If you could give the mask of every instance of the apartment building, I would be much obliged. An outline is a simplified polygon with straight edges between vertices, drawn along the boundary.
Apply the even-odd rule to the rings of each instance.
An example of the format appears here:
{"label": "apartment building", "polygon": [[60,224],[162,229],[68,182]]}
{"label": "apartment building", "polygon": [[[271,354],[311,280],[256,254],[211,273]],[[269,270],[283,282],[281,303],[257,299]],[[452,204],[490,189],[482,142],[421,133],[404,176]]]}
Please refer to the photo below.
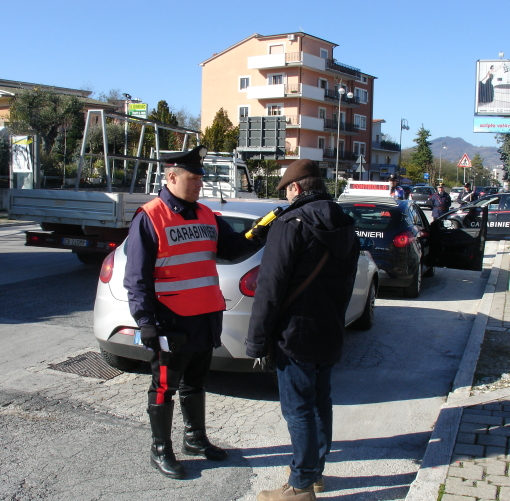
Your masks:
{"label": "apartment building", "polygon": [[372,126],[372,154],[368,179],[376,181],[381,180],[387,180],[390,175],[394,174],[398,174],[398,167],[400,151],[400,146],[391,141],[385,141],[381,125],[387,122],[382,119],[374,119]]}
{"label": "apartment building", "polygon": [[369,166],[372,152],[372,133],[374,86],[375,77],[369,75],[356,68],[338,62],[334,56],[336,44],[302,32],[266,36],[254,34],[201,63],[202,69],[202,128],[210,126],[217,111],[222,107],[235,125],[241,117],[281,115],[286,117],[286,159],[278,161],[284,167],[299,158],[309,158],[319,162],[325,176],[334,177],[338,153],[339,175],[351,177],[357,167],[356,161],[361,153]]}

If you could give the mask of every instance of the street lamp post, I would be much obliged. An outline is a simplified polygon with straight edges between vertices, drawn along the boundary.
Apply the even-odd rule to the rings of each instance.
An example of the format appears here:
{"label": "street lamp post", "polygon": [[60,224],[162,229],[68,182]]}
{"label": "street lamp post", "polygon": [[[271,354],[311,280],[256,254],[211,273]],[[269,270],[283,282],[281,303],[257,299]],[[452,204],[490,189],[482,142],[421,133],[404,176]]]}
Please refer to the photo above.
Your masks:
{"label": "street lamp post", "polygon": [[[338,180],[339,158],[339,152],[340,132],[341,112],[340,114],[341,106],[341,100],[346,91],[344,87],[340,86],[338,90],[339,98],[338,110],[337,117],[337,140],[336,157],[335,180],[335,198],[339,197],[338,196]],[[353,92],[348,92],[347,96],[350,100],[353,96]]]}
{"label": "street lamp post", "polygon": [[[124,137],[124,155],[127,156],[128,133],[128,122],[129,121],[125,120]],[[128,108],[129,104],[131,101],[132,97],[131,95],[127,93],[122,93],[125,98],[125,114],[128,115]],[[128,159],[124,159],[124,168],[123,181],[126,182],[127,160]]]}
{"label": "street lamp post", "polygon": [[407,120],[402,118],[401,120],[400,137],[399,153],[398,172],[398,179],[400,179],[401,165],[401,154],[402,134],[402,130],[409,130],[410,128],[408,124]]}
{"label": "street lamp post", "polygon": [[442,151],[443,149],[447,149],[446,143],[444,142],[441,143],[440,153],[440,157],[439,174],[439,179],[441,183],[442,181],[441,173],[442,159]]}

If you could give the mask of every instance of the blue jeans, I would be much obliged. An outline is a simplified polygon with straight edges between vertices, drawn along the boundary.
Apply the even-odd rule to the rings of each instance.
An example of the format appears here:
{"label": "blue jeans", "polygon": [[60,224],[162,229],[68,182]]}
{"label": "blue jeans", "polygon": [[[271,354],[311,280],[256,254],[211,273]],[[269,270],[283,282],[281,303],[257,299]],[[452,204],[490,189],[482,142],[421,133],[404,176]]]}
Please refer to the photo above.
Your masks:
{"label": "blue jeans", "polygon": [[282,413],[287,423],[293,450],[293,457],[290,465],[291,471],[288,483],[295,488],[307,488],[322,477],[326,456],[330,451],[332,440],[332,430],[333,418],[331,392],[331,379],[332,365],[301,362],[288,357],[278,347],[276,355],[279,390]]}

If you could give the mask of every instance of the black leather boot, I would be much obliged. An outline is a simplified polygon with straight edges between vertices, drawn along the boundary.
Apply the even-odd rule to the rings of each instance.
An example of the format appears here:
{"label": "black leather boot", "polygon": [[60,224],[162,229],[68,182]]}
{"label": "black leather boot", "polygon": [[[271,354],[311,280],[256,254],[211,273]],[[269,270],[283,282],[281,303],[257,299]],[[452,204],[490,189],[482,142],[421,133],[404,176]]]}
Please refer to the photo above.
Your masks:
{"label": "black leather boot", "polygon": [[180,397],[180,401],[184,424],[184,435],[182,452],[188,455],[199,455],[211,460],[223,460],[228,456],[225,450],[211,444],[206,434],[205,427],[205,391],[201,391],[184,397]]}
{"label": "black leather boot", "polygon": [[150,461],[152,466],[157,469],[165,476],[176,479],[183,479],[185,473],[182,465],[177,461],[173,452],[171,437],[173,410],[174,402],[163,404],[149,405],[147,411],[149,415],[153,439],[153,443],[151,447],[151,457]]}

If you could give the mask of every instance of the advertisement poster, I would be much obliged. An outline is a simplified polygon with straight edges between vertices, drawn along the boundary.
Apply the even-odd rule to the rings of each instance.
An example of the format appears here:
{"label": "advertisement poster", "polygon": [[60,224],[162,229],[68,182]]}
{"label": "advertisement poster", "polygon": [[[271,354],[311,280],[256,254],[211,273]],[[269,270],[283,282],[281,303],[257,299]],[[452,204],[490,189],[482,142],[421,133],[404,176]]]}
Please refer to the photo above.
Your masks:
{"label": "advertisement poster", "polygon": [[510,60],[477,60],[476,82],[475,115],[510,116]]}
{"label": "advertisement poster", "polygon": [[474,132],[497,133],[510,133],[510,117],[478,116],[474,116]]}
{"label": "advertisement poster", "polygon": [[14,136],[13,134],[12,139],[11,157],[12,173],[28,173],[33,171],[30,145],[33,141],[33,138],[29,136]]}

